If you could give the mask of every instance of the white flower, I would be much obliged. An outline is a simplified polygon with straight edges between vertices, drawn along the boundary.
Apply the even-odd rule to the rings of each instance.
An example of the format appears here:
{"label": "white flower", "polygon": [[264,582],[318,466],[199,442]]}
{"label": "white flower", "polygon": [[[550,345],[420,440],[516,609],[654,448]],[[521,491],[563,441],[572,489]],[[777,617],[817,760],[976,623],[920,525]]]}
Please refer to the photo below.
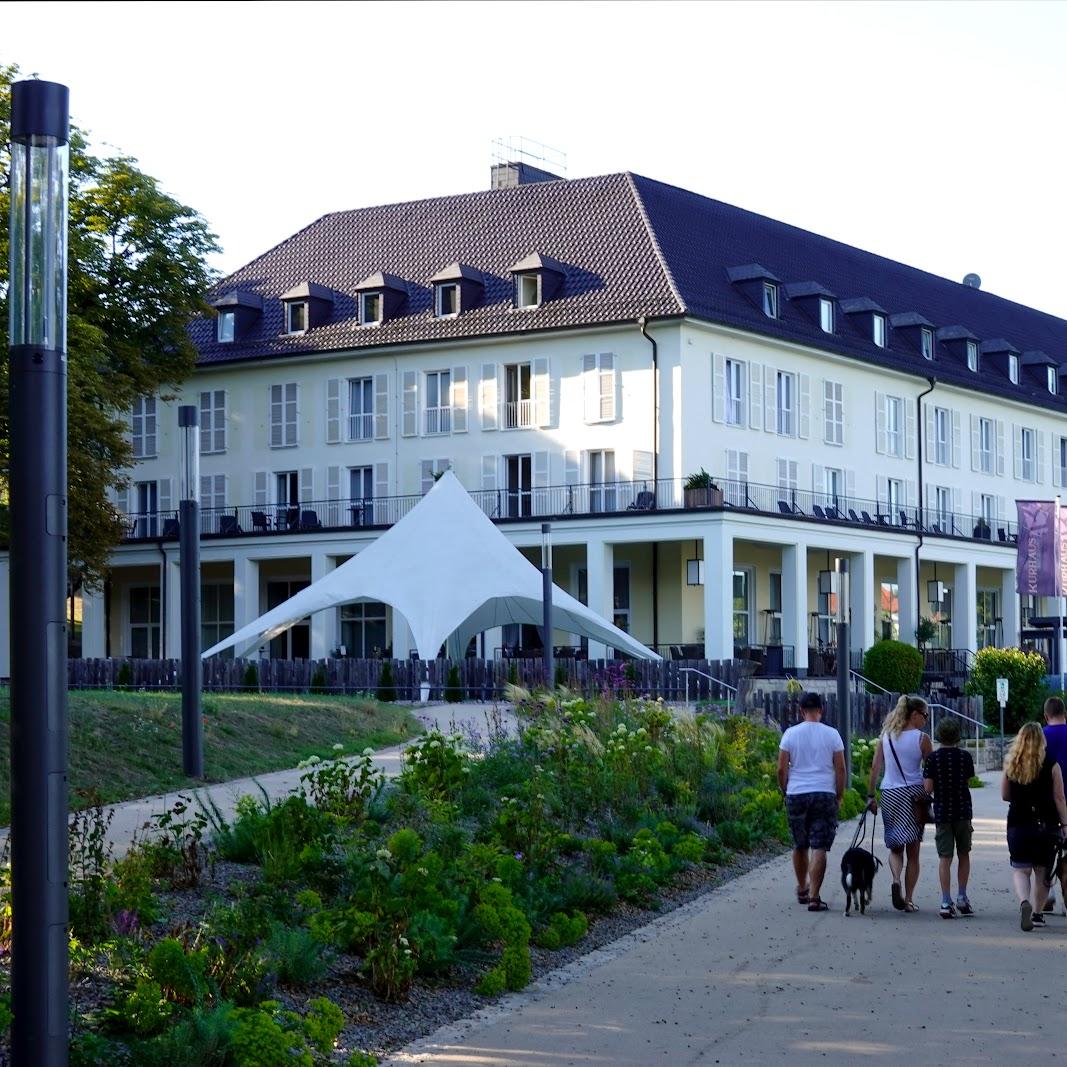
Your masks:
{"label": "white flower", "polygon": [[407,956],[411,956],[413,951],[409,948],[405,948],[407,949],[404,949],[404,955]]}
{"label": "white flower", "polygon": [[376,858],[383,860],[390,860],[392,856],[391,852],[386,848],[382,847],[376,851]]}
{"label": "white flower", "polygon": [[423,876],[428,876],[429,873],[427,868],[423,867],[420,867],[416,869],[418,873]]}
{"label": "white flower", "polygon": [[430,741],[428,748],[439,748],[440,744],[437,739]]}
{"label": "white flower", "polygon": [[332,747],[333,751],[340,752],[338,751],[343,751],[344,747],[343,743],[335,743]]}
{"label": "white flower", "polygon": [[308,766],[312,766],[317,764],[321,762],[320,756],[315,755],[311,755],[306,761]]}
{"label": "white flower", "polygon": [[367,756],[372,756],[375,750],[371,747],[367,747],[363,750],[362,755]]}
{"label": "white flower", "polygon": [[491,881],[497,883],[501,883],[502,879],[498,877],[495,877],[491,879]]}
{"label": "white flower", "polygon": [[398,940],[401,945],[408,946],[409,942],[407,938],[401,935]]}

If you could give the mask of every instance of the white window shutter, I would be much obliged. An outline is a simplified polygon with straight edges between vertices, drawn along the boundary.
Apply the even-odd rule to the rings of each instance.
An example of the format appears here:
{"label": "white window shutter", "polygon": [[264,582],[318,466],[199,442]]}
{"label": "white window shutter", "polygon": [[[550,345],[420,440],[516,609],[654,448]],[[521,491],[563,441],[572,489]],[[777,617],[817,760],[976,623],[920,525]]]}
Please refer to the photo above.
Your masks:
{"label": "white window shutter", "polygon": [[548,486],[550,481],[549,472],[549,453],[546,449],[533,452],[533,462],[532,466],[533,486],[543,488]]}
{"label": "white window shutter", "polygon": [[466,366],[452,367],[451,376],[452,432],[467,432],[468,426],[468,379]]}
{"label": "white window shutter", "polygon": [[1039,484],[1044,484],[1045,478],[1046,443],[1046,432],[1040,429],[1036,431],[1036,482]]}
{"label": "white window shutter", "polygon": [[798,433],[800,438],[808,439],[810,435],[810,375],[801,373],[797,375],[798,387],[798,402],[799,408]]}
{"label": "white window shutter", "polygon": [[406,437],[416,436],[418,427],[417,414],[418,376],[417,371],[407,370],[403,372],[402,385],[402,435]]}
{"label": "white window shutter", "polygon": [[299,445],[300,403],[300,392],[298,383],[290,383],[285,386],[286,402],[286,413],[288,413],[288,404],[292,403],[295,413],[294,418],[290,421],[286,417],[285,428],[285,445],[290,446]]}
{"label": "white window shutter", "polygon": [[1005,498],[1001,495],[997,495],[995,498],[996,516],[999,522],[1003,522],[1005,518]]}
{"label": "white window shutter", "polygon": [[952,487],[952,510],[954,516],[959,516],[962,511],[962,490],[957,487]]}
{"label": "white window shutter", "polygon": [[170,476],[159,479],[158,488],[158,503],[160,513],[170,512],[173,507],[172,501],[173,493],[173,480]]}
{"label": "white window shutter", "polygon": [[1022,470],[1022,433],[1021,428],[1017,425],[1013,424],[1013,456],[1014,460],[1013,471],[1013,476],[1017,479],[1021,478]]}
{"label": "white window shutter", "polygon": [[116,508],[123,515],[128,515],[130,508],[130,492],[128,487],[116,488],[114,495]]}
{"label": "white window shutter", "polygon": [[600,421],[613,421],[617,418],[620,405],[618,395],[619,377],[616,373],[614,355],[610,353],[602,353],[600,357],[599,380],[600,404]]}
{"label": "white window shutter", "polygon": [[971,514],[976,524],[982,513],[982,494],[978,491],[972,491],[971,496]]}
{"label": "white window shutter", "polygon": [[332,444],[341,443],[341,380],[336,378],[327,379],[326,388],[326,444]]}
{"label": "white window shutter", "polygon": [[980,450],[981,446],[980,435],[980,421],[978,416],[971,414],[970,419],[971,441],[971,467],[972,471],[980,471]]}
{"label": "white window shutter", "polygon": [[1059,450],[1060,436],[1054,433],[1051,437],[1051,465],[1053,486],[1057,487],[1061,487],[1061,474]]}
{"label": "white window shutter", "polygon": [[209,475],[202,475],[200,479],[200,501],[201,507],[205,509],[213,507],[214,487],[213,476]]}
{"label": "white window shutter", "polygon": [[300,499],[302,503],[309,503],[315,499],[314,478],[314,469],[310,467],[305,467],[300,470]]}
{"label": "white window shutter", "polygon": [[379,462],[374,464],[374,470],[375,484],[374,491],[376,499],[384,499],[390,496],[390,487],[389,466],[388,462]]}
{"label": "white window shutter", "polygon": [[548,427],[550,420],[549,364],[548,357],[537,357],[532,362],[532,395],[535,424],[539,427]]}
{"label": "white window shutter", "polygon": [[497,487],[497,457],[493,455],[482,455],[481,487],[483,491],[496,491]]}
{"label": "white window shutter", "polygon": [[763,386],[762,365],[754,362],[748,365],[749,379],[749,420],[750,428],[754,430],[761,430],[763,426]]}
{"label": "white window shutter", "polygon": [[925,455],[927,464],[932,464],[936,463],[936,433],[935,410],[933,405],[927,403],[925,406]]}
{"label": "white window shutter", "polygon": [[575,450],[565,450],[564,455],[564,483],[568,486],[576,486],[580,483],[581,475],[581,457],[579,451]]}
{"label": "white window shutter", "polygon": [[1006,454],[1005,449],[1005,428],[1003,420],[996,420],[996,472],[998,476],[1003,477],[1005,473]]}
{"label": "white window shutter", "polygon": [[788,461],[779,457],[776,461],[777,469],[777,486],[784,487],[787,485],[788,471],[787,465]]}
{"label": "white window shutter", "polygon": [[267,413],[268,443],[269,447],[280,447],[283,443],[284,405],[284,398],[282,394],[282,385],[267,385]]}
{"label": "white window shutter", "polygon": [[267,471],[258,471],[254,473],[254,501],[256,509],[262,509],[267,507],[269,503],[269,476]]}
{"label": "white window shutter", "polygon": [[886,507],[888,502],[888,480],[886,476],[881,474],[876,474],[876,495],[878,506],[880,510]]}
{"label": "white window shutter", "polygon": [[712,355],[713,363],[712,414],[713,422],[720,423],[724,421],[724,415],[726,400],[725,357],[718,353]]}
{"label": "white window shutter", "polygon": [[777,374],[775,368],[769,365],[764,365],[764,395],[765,399],[764,412],[764,428],[767,433],[777,433]]}
{"label": "white window shutter", "polygon": [[388,389],[388,374],[383,373],[374,375],[374,434],[376,439],[382,440],[389,438],[389,419],[388,408],[389,404]]}
{"label": "white window shutter", "polygon": [[497,430],[498,424],[497,369],[496,364],[482,364],[479,388],[479,410],[482,430]]}
{"label": "white window shutter", "polygon": [[915,402],[909,398],[900,398],[905,414],[904,427],[904,449],[905,459],[915,459],[916,428]]}
{"label": "white window shutter", "polygon": [[640,489],[649,489],[654,475],[653,466],[653,455],[651,451],[633,450],[632,463],[633,479]]}
{"label": "white window shutter", "polygon": [[951,413],[952,428],[951,457],[952,466],[958,469],[961,465],[962,459],[961,436],[961,416],[958,410],[953,409]]}
{"label": "white window shutter", "polygon": [[845,479],[845,493],[847,500],[847,505],[850,506],[854,505],[856,491],[855,486],[855,471],[851,469],[846,469],[844,473]]}
{"label": "white window shutter", "polygon": [[888,449],[886,419],[886,397],[884,393],[875,391],[875,419],[876,441],[876,452],[881,455],[885,455]]}
{"label": "white window shutter", "polygon": [[584,420],[587,425],[599,421],[599,395],[597,379],[597,363],[595,354],[584,354],[580,359],[580,371],[583,390],[583,402]]}
{"label": "white window shutter", "polygon": [[821,502],[822,497],[825,492],[825,468],[821,465],[812,463],[812,486],[813,492]]}
{"label": "white window shutter", "polygon": [[423,495],[427,494],[434,484],[435,465],[433,460],[422,460],[420,466],[420,489]]}
{"label": "white window shutter", "polygon": [[341,468],[336,465],[329,465],[326,470],[326,486],[327,508],[326,524],[332,526],[341,525],[341,511],[339,504],[341,497],[340,474]]}

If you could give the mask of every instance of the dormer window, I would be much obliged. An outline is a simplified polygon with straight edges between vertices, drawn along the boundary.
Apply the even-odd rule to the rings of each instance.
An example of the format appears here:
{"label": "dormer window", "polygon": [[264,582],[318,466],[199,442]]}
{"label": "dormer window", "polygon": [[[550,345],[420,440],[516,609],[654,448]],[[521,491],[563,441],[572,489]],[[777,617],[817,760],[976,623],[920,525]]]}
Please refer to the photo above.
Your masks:
{"label": "dormer window", "polygon": [[513,278],[513,301],[515,309],[527,309],[536,308],[556,297],[563,287],[567,273],[565,265],[550,257],[538,252],[534,252],[508,268]]}
{"label": "dormer window", "polygon": [[306,332],[308,327],[308,306],[306,301],[287,301],[285,305],[285,333],[290,334],[302,334]]}
{"label": "dormer window", "polygon": [[217,341],[220,343],[231,343],[235,340],[236,324],[236,312],[233,310],[220,310],[217,315]]}
{"label": "dormer window", "polygon": [[887,344],[887,329],[886,316],[879,314],[872,315],[872,339],[875,345],[881,348],[885,348]]}
{"label": "dormer window", "polygon": [[1049,393],[1053,395],[1058,394],[1058,373],[1056,368],[1051,365],[1047,367],[1047,388]]}
{"label": "dormer window", "polygon": [[1019,384],[1019,356],[1014,354],[1009,354],[1008,365],[1009,380],[1014,384]]}
{"label": "dormer window", "polygon": [[453,317],[459,313],[459,298],[460,292],[458,283],[442,283],[435,286],[435,313],[438,318]]}
{"label": "dormer window", "polygon": [[778,318],[778,288],[775,283],[764,281],[762,289],[762,301],[763,311],[766,316],[774,319]]}
{"label": "dormer window", "polygon": [[515,307],[520,308],[533,308],[539,306],[541,302],[541,292],[540,275],[529,273],[516,275],[515,280]]}
{"label": "dormer window", "polygon": [[920,333],[920,344],[922,357],[927,360],[932,360],[934,355],[934,334],[932,329],[927,327],[922,327]]}
{"label": "dormer window", "polygon": [[834,334],[834,305],[831,299],[823,297],[819,301],[819,315],[820,327],[823,332],[830,334]]}
{"label": "dormer window", "polygon": [[360,323],[365,326],[382,324],[383,319],[383,298],[381,292],[365,292],[360,294]]}
{"label": "dormer window", "polygon": [[977,373],[979,362],[979,347],[977,341],[967,341],[966,348],[967,368],[972,372]]}

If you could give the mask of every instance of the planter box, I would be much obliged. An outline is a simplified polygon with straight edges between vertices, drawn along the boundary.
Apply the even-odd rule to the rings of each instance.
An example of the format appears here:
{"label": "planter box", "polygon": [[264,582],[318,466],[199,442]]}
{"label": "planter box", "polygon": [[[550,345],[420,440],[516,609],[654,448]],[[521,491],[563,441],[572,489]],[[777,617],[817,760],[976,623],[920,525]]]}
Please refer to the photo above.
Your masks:
{"label": "planter box", "polygon": [[723,492],[721,488],[715,487],[705,487],[707,488],[684,489],[684,504],[686,508],[723,507]]}

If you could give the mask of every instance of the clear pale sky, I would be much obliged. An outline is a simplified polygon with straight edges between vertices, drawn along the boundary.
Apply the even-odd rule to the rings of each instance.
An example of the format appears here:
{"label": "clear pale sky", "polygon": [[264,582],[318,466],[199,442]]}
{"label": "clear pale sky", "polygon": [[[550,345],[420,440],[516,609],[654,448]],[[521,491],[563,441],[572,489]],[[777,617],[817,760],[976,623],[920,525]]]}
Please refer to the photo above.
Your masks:
{"label": "clear pale sky", "polygon": [[1063,205],[1067,71],[1067,4],[1060,2],[843,3],[493,2],[475,3],[6,3],[0,28],[0,60],[70,86],[72,116],[92,137],[95,151],[131,154],[169,193],[202,212],[223,243],[217,267],[231,271],[329,211],[488,188],[492,139],[521,134],[566,152],[568,178],[630,170],[762,213],[954,279],[976,271],[986,290],[1067,318],[1067,232]]}

